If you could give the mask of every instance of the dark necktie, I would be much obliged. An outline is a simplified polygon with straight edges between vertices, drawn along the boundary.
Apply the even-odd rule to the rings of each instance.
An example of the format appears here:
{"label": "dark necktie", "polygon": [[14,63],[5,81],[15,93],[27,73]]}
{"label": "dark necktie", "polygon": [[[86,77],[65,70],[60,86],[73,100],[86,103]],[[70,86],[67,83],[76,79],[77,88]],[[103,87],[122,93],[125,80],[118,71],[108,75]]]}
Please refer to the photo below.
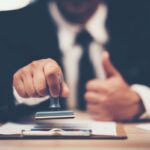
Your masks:
{"label": "dark necktie", "polygon": [[86,108],[86,102],[84,98],[84,96],[86,89],[85,89],[87,81],[88,81],[94,78],[95,76],[94,69],[89,56],[89,47],[91,43],[93,40],[93,39],[89,33],[86,31],[84,30],[82,31],[78,34],[76,39],[76,43],[82,47],[83,51],[83,53],[80,60],[79,65],[79,76],[77,90],[77,105],[78,109],[83,110],[87,109]]}

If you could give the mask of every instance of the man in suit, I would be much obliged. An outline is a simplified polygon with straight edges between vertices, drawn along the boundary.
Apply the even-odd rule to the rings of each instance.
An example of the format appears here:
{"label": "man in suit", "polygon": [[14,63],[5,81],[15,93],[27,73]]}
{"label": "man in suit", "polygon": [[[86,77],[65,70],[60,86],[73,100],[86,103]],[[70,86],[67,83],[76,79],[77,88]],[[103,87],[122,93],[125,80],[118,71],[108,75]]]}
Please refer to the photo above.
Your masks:
{"label": "man in suit", "polygon": [[[141,40],[135,40],[136,31],[130,29],[134,28],[126,22],[132,20],[135,15],[131,9],[135,4],[130,2],[130,7],[126,1],[123,8],[129,7],[130,19],[126,17],[128,13],[118,9],[124,4],[117,2],[119,8],[115,7],[113,2],[108,3],[108,9],[105,2],[101,0],[88,0],[84,1],[78,0],[54,0],[50,1],[40,1],[29,7],[19,11],[2,14],[1,18],[3,19],[1,34],[1,49],[5,50],[3,58],[9,58],[9,64],[5,66],[3,73],[5,79],[3,85],[6,80],[10,83],[5,93],[9,93],[9,99],[13,96],[10,84],[13,82],[14,96],[17,104],[22,104],[29,105],[32,111],[33,105],[40,109],[48,105],[47,99],[51,96],[55,97],[60,96],[64,97],[68,96],[70,88],[70,94],[68,102],[68,107],[73,108],[78,108],[84,110],[85,106],[94,120],[112,120],[119,121],[130,120],[138,118],[142,115],[148,115],[150,110],[149,105],[149,76],[150,72],[146,68],[149,64],[148,56],[149,52],[145,50],[142,57],[139,53],[141,47],[134,44],[138,41],[145,43]],[[110,10],[107,23],[110,30],[110,41],[107,46],[110,54],[103,49],[108,40],[108,34],[105,27],[105,23],[107,16],[107,9]],[[63,79],[63,73],[68,84],[69,90]],[[13,15],[13,21],[10,29],[10,19]],[[137,82],[148,86],[139,85],[135,84]],[[120,14],[117,12],[114,8],[119,10]],[[145,61],[141,61],[144,57]],[[129,37],[128,33],[132,34]],[[147,10],[145,8],[145,15]],[[111,64],[114,63],[115,67]],[[112,63],[110,59],[111,55]],[[148,22],[147,20],[142,20]],[[141,37],[146,35],[141,35]]]}

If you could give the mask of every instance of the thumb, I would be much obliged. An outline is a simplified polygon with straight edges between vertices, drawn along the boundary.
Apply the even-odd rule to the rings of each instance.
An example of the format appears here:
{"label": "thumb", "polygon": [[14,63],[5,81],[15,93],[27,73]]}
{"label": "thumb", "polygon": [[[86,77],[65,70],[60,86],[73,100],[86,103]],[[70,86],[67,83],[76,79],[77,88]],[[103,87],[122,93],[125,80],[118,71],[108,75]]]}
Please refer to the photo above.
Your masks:
{"label": "thumb", "polygon": [[106,75],[108,78],[114,76],[119,76],[119,73],[113,65],[110,60],[110,57],[108,52],[106,51],[105,50],[102,54],[102,57],[103,61],[102,61],[105,73],[106,73]]}

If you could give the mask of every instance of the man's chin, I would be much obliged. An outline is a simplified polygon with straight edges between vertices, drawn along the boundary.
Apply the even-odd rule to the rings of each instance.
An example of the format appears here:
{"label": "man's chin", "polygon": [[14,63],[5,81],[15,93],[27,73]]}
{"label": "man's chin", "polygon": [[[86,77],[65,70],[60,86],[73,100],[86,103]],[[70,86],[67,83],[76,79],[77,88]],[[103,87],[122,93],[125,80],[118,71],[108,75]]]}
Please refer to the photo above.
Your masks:
{"label": "man's chin", "polygon": [[57,3],[59,8],[61,12],[67,20],[72,22],[73,23],[81,23],[86,21],[86,19],[88,19],[96,9],[97,5],[98,7],[99,1],[100,0],[57,0]]}
{"label": "man's chin", "polygon": [[79,15],[85,13],[83,12],[87,12],[90,8],[90,6],[84,2],[85,3],[79,3],[81,4],[77,3],[69,2],[68,3],[66,2],[63,6],[66,12],[70,14],[75,14]]}

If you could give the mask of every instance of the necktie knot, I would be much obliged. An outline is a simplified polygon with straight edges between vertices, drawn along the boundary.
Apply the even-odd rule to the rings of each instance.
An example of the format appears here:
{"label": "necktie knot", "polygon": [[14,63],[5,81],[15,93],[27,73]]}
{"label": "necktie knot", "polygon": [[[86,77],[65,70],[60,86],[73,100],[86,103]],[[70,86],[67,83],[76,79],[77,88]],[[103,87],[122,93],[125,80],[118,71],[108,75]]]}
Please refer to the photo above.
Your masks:
{"label": "necktie knot", "polygon": [[83,30],[77,34],[76,40],[76,44],[78,44],[85,48],[88,48],[90,43],[94,40],[93,39],[91,35],[85,30]]}

